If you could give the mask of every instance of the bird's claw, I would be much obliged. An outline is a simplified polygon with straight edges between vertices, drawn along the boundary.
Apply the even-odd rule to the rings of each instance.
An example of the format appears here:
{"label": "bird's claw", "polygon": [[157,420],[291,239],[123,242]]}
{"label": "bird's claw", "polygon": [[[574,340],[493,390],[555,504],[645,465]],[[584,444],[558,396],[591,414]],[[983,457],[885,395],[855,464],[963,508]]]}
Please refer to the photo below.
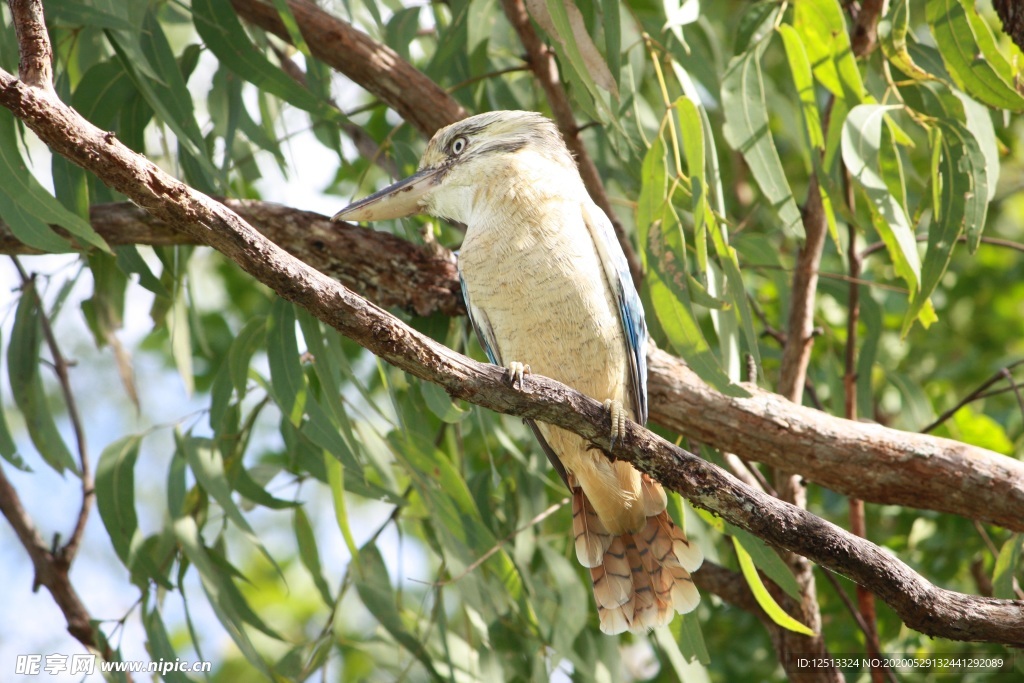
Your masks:
{"label": "bird's claw", "polygon": [[530,366],[517,361],[511,361],[506,368],[510,380],[510,384],[515,388],[518,382],[518,387],[521,391],[524,386],[524,380],[525,376],[531,374],[531,370]]}
{"label": "bird's claw", "polygon": [[620,401],[613,399],[607,399],[604,403],[604,408],[609,411],[610,424],[611,426],[610,431],[611,447],[614,448],[618,442],[624,439],[626,432],[627,413],[623,405]]}

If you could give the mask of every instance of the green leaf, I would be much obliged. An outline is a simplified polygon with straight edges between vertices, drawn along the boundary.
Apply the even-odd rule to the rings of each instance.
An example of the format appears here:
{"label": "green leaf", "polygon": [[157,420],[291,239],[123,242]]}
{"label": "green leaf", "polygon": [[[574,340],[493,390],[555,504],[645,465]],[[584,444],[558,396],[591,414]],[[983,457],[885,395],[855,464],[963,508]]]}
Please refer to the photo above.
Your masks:
{"label": "green leaf", "polygon": [[895,66],[908,76],[916,80],[931,80],[938,78],[918,65],[908,51],[907,38],[909,30],[909,3],[905,0],[894,0],[891,5],[889,11],[880,21],[878,27],[879,40],[882,50],[889,62]]}
{"label": "green leaf", "polygon": [[[232,497],[232,490],[226,475],[224,463],[220,453],[211,440],[186,435],[181,442],[185,456],[199,486],[219,504],[226,516],[251,542],[262,550],[264,546]],[[270,560],[269,554],[264,551]]]}
{"label": "green leaf", "polygon": [[128,435],[107,446],[101,454],[97,465],[95,479],[96,503],[102,520],[117,554],[126,568],[131,566],[132,547],[141,539],[135,508],[134,468],[138,458],[142,437],[138,435]]}
{"label": "green leaf", "polygon": [[941,155],[931,181],[939,191],[928,233],[928,245],[921,272],[921,284],[904,318],[902,333],[906,334],[947,270],[958,239],[966,232],[979,240],[985,221],[988,203],[988,194],[985,158],[975,138],[965,126],[956,120],[940,119],[938,123]]}
{"label": "green leaf", "polygon": [[725,113],[725,124],[723,130],[726,139],[735,150],[742,154],[759,186],[785,230],[800,237],[804,235],[802,220],[771,133],[762,77],[760,61],[768,42],[763,40],[749,50],[733,58],[730,62],[722,82],[722,106]]}
{"label": "green leaf", "polygon": [[732,383],[719,364],[701,330],[691,305],[688,289],[689,279],[686,266],[685,241],[676,216],[666,200],[667,178],[664,141],[659,137],[653,141],[644,158],[642,166],[642,182],[637,204],[637,226],[639,238],[644,246],[641,255],[647,271],[645,279],[656,317],[672,346],[704,380],[721,391],[730,395],[747,395],[746,391]]}
{"label": "green leaf", "polygon": [[792,572],[789,567],[774,550],[767,546],[765,542],[742,529],[726,523],[726,532],[746,550],[755,566],[766,575],[788,595],[797,601],[801,601],[801,591]]}
{"label": "green leaf", "polygon": [[242,78],[260,89],[302,109],[332,121],[341,122],[344,118],[339,111],[326,102],[320,99],[273,64],[253,46],[230,3],[220,2],[216,0],[193,0],[191,5],[196,29],[206,45],[221,62]]}
{"label": "green leaf", "polygon": [[698,106],[688,98],[684,96],[677,99],[673,105],[677,112],[681,136],[691,180],[691,209],[694,219],[695,246],[698,267],[702,273],[706,273],[708,268],[707,249],[707,221],[715,222],[708,203],[708,188],[706,180],[704,134],[703,124]]}
{"label": "green leaf", "polygon": [[79,0],[51,0],[47,3],[46,12],[47,20],[51,20],[59,24],[74,27],[89,27],[105,29],[114,29],[130,31],[135,29],[134,25],[122,16],[93,5]]}
{"label": "green leaf", "polygon": [[168,316],[166,320],[173,359],[187,394],[191,395],[195,390],[193,365],[192,336],[189,321],[189,307],[184,294],[184,288],[180,288],[178,295],[174,297]]}
{"label": "green leaf", "polygon": [[296,537],[300,558],[303,564],[309,572],[319,593],[325,605],[331,607],[334,603],[330,590],[323,576],[316,536],[308,518],[302,506],[297,506],[294,511],[293,526]]}
{"label": "green leaf", "polygon": [[963,0],[933,0],[925,4],[926,18],[947,69],[959,88],[991,107],[1019,112],[1024,110],[1024,97],[1015,89],[1013,69],[1007,60],[999,51],[992,34],[987,25],[978,15],[973,2],[968,3]]}
{"label": "green leaf", "polygon": [[[175,662],[179,660],[157,607],[151,609],[143,609],[143,624],[147,638],[146,643],[147,649],[153,661],[166,662]],[[191,679],[179,671],[170,670],[161,673],[160,678],[167,683],[190,683]]]}
{"label": "green leaf", "polygon": [[140,33],[116,31],[107,31],[107,36],[121,65],[146,103],[175,135],[179,146],[179,156],[185,168],[194,170],[188,179],[204,192],[213,192],[219,187],[218,172],[210,159],[202,133],[196,121],[191,97],[177,61],[161,28],[151,11],[147,11]]}
{"label": "green leaf", "polygon": [[296,336],[295,313],[292,304],[278,298],[274,302],[266,322],[266,345],[271,377],[271,388],[276,402],[284,415],[296,426],[300,425],[307,398],[307,391],[301,365]]}
{"label": "green leaf", "polygon": [[614,99],[620,98],[616,82],[603,58],[590,36],[583,17],[576,5],[568,0],[546,0],[547,13],[542,12],[543,6],[539,0],[528,0],[527,7],[536,21],[560,43],[571,66],[598,104],[607,110],[607,106],[604,99],[597,90],[598,86],[610,93]]}
{"label": "green leaf", "polygon": [[961,408],[954,414],[952,427],[957,439],[965,443],[1009,456],[1013,456],[1015,452],[1015,447],[1004,426],[987,414],[977,412],[969,405]]}
{"label": "green leaf", "polygon": [[46,463],[59,473],[69,470],[78,473],[74,458],[61,436],[50,408],[40,373],[40,348],[43,337],[40,314],[40,303],[34,283],[30,282],[24,286],[15,316],[7,358],[9,379],[15,404],[22,414],[31,440]]}
{"label": "green leaf", "polygon": [[1013,534],[1001,547],[997,557],[993,575],[993,597],[1005,599],[1015,599],[1017,596],[1013,586],[1015,572],[1020,562],[1022,539],[1021,534]]}
{"label": "green leaf", "polygon": [[259,348],[266,337],[267,318],[263,316],[257,316],[247,321],[236,335],[228,352],[227,362],[232,385],[239,396],[245,395],[249,378],[249,367],[252,357]]}
{"label": "green leaf", "polygon": [[391,636],[421,662],[427,671],[435,681],[444,681],[434,666],[432,656],[424,647],[420,639],[409,631],[404,624],[396,595],[391,584],[387,569],[378,549],[373,543],[369,543],[360,550],[355,570],[355,586],[360,597],[366,607]]}
{"label": "green leaf", "polygon": [[[32,470],[23,459],[18,452],[17,446],[10,431],[4,411],[4,401],[2,395],[2,391],[0,391],[0,455],[12,465],[19,470],[27,472]],[[0,335],[0,348],[2,348],[2,335]]]}
{"label": "green leaf", "polygon": [[795,88],[800,101],[804,126],[805,142],[812,154],[824,152],[825,144],[811,67],[806,50],[798,32],[792,26],[782,25],[777,29],[782,38]]}
{"label": "green leaf", "polygon": [[[661,221],[667,204],[667,177],[664,142],[660,136],[653,140],[643,159],[641,171],[642,181],[637,201],[636,223],[639,243],[646,246],[648,240],[648,233],[655,221]],[[642,248],[641,255],[644,266],[647,267],[648,251]]]}
{"label": "green leaf", "polygon": [[837,97],[845,99],[850,107],[865,101],[866,95],[860,73],[849,40],[849,34],[842,8],[837,0],[800,0],[795,3],[794,26],[801,37],[815,76],[822,85]]}
{"label": "green leaf", "polygon": [[430,382],[422,381],[418,382],[422,396],[431,412],[445,423],[456,423],[460,422],[473,413],[471,410],[462,408],[456,405],[444,389]]}
{"label": "green leaf", "polygon": [[0,108],[0,214],[20,241],[42,251],[53,252],[67,252],[73,250],[68,241],[54,233],[50,225],[58,225],[64,228],[82,244],[98,248],[109,253],[110,249],[106,243],[94,230],[87,220],[67,209],[37,181],[24,162],[18,144],[15,120],[12,113],[6,108]]}
{"label": "green leaf", "polygon": [[897,273],[907,284],[912,296],[918,291],[921,271],[920,259],[913,229],[906,213],[897,198],[893,196],[881,175],[881,154],[896,154],[892,147],[882,150],[882,128],[883,118],[889,110],[900,109],[899,105],[863,104],[851,110],[844,123],[842,131],[842,149],[843,159],[852,177],[863,189],[869,199],[876,227],[888,249]]}
{"label": "green leaf", "polygon": [[772,597],[764,585],[750,556],[737,538],[733,536],[733,543],[742,572],[757,602],[769,617],[778,625],[791,631],[809,636],[817,635],[812,630],[787,614]]}
{"label": "green leaf", "polygon": [[276,632],[260,620],[232,580],[231,575],[212,557],[208,548],[204,546],[194,518],[185,516],[174,521],[174,532],[184,554],[196,569],[205,592],[218,619],[249,663],[261,671],[270,680],[274,677],[263,657],[248,635],[245,624],[250,624],[274,638],[282,640]]}
{"label": "green leaf", "polygon": [[676,616],[669,626],[684,657],[691,661],[696,660],[705,666],[711,663],[711,657],[708,651],[701,627],[701,623],[697,612],[691,612]]}
{"label": "green leaf", "polygon": [[325,450],[324,455],[324,460],[328,484],[331,491],[333,507],[336,522],[352,558],[358,556],[358,550],[351,532],[345,498],[344,473],[344,467],[341,461]]}

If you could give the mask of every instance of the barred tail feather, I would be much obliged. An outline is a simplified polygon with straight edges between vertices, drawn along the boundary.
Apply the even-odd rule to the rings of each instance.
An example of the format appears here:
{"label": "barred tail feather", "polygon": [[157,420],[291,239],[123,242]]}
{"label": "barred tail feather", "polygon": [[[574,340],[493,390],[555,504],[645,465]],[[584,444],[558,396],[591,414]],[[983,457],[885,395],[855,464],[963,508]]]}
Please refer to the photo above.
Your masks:
{"label": "barred tail feather", "polygon": [[589,567],[602,630],[609,635],[628,631],[639,632],[669,623],[676,612],[685,613],[693,610],[699,602],[699,594],[690,575],[703,561],[702,553],[673,523],[664,509],[648,518],[644,527],[636,533],[613,536],[607,532],[582,490],[576,488],[573,499],[573,513],[577,554],[581,563]]}

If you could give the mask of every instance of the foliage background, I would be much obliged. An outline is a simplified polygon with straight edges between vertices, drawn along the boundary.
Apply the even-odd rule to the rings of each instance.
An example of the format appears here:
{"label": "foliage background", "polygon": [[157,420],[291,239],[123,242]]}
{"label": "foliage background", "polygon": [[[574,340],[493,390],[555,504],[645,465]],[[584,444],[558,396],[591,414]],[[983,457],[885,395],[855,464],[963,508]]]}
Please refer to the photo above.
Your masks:
{"label": "foliage background", "polygon": [[[2,310],[5,363],[3,464],[46,533],[67,533],[77,509],[76,450],[69,414],[38,332],[36,290],[64,355],[78,360],[70,380],[95,465],[97,506],[73,579],[119,658],[212,659],[215,680],[334,678],[345,680],[676,680],[782,679],[769,636],[755,617],[707,595],[694,616],[675,620],[670,632],[610,640],[597,632],[588,581],[571,554],[565,492],[521,422],[449,400],[441,389],[398,372],[263,288],[215,252],[190,245],[93,250],[86,256],[19,257],[21,270],[38,274],[28,289],[14,264],[4,265],[12,294]],[[1003,368],[1013,369],[1024,352],[1024,274],[1019,256],[1024,208],[1021,96],[1013,87],[1020,52],[1004,34],[995,36],[1011,77],[958,70],[935,11],[973,17],[968,2],[895,2],[889,10],[890,42],[861,60],[854,80],[840,39],[820,41],[832,18],[850,16],[837,2],[577,3],[600,59],[573,50],[558,3],[548,3],[563,80],[587,144],[617,213],[648,264],[647,310],[658,345],[680,352],[722,389],[739,376],[744,353],[759,358],[758,382],[771,389],[779,379],[781,352],[775,331],[785,329],[803,201],[817,163],[838,224],[823,250],[807,401],[844,415],[851,221],[860,251],[903,223],[926,235],[936,224],[932,199],[976,187],[980,163],[993,187],[983,225],[962,222],[971,244],[956,247],[931,299],[937,321],[915,321],[928,307],[905,263],[924,256],[922,279],[940,249],[879,248],[863,261],[857,348],[857,413],[901,430],[920,431]],[[238,19],[228,2],[66,2],[44,3],[56,56],[56,91],[86,116],[204,193],[274,201],[327,213],[416,167],[424,136],[373,98],[314,59],[301,39],[291,46]],[[472,111],[549,106],[497,2],[452,2],[420,6],[373,2],[327,3],[323,6],[394,49]],[[868,505],[867,534],[938,585],[970,593],[1013,594],[1020,539],[1005,530],[927,511]],[[0,213],[18,239],[46,252],[68,250],[47,223],[88,236],[88,207],[122,199],[79,169],[42,150],[2,108]],[[1018,397],[1003,384],[944,420],[934,432],[1018,457],[1024,425]],[[883,651],[917,655],[1007,653],[1006,648],[932,640],[910,630],[879,603],[877,628]],[[863,637],[835,588],[820,579],[818,591],[827,645],[833,653],[864,653]],[[402,314],[413,326],[456,349],[482,357],[462,318]],[[847,155],[842,133],[870,138],[871,128],[843,118],[853,107],[902,103],[875,133],[878,151]],[[710,560],[739,571],[733,548],[714,523],[679,507]],[[791,26],[817,70],[807,109],[801,103],[781,26]],[[384,227],[409,240],[458,247],[459,230],[419,219]],[[31,575],[5,527],[3,562],[17,578],[1,590],[24,601]],[[846,499],[812,485],[808,508],[845,528],[849,523]],[[18,62],[10,13],[4,12],[0,64],[12,71]],[[859,159],[878,171],[884,185],[873,189],[842,174]],[[676,157],[675,138],[700,141],[719,169],[695,167],[692,145]],[[905,53],[891,36],[905,8],[911,37]],[[828,121],[817,158],[807,112]],[[942,185],[934,180],[941,160],[964,155]],[[40,637],[37,648],[76,651],[74,642]],[[918,81],[911,72],[904,54],[941,81]],[[681,282],[663,254],[676,253],[688,269]],[[19,170],[27,162],[58,201]],[[870,196],[897,215],[872,213]],[[619,95],[602,86],[602,62]],[[685,116],[687,87],[700,102]],[[1007,243],[976,243],[980,230]],[[302,70],[301,86],[278,65]],[[744,131],[760,115],[770,127]],[[984,6],[979,21],[1000,25]],[[776,169],[764,141],[779,151]]]}

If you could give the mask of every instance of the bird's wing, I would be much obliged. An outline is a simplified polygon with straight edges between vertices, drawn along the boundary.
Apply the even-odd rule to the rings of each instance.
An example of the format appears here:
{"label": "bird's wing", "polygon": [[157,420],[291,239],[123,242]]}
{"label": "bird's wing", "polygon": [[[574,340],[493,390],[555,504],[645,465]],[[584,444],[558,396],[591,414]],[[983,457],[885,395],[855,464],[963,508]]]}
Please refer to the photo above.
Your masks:
{"label": "bird's wing", "polygon": [[460,269],[459,274],[460,284],[470,321],[477,335],[479,341],[490,362],[495,365],[504,366],[500,351],[486,312],[474,306],[471,301],[465,280]]}
{"label": "bird's wing", "polygon": [[645,424],[648,416],[646,351],[648,335],[641,301],[632,280],[627,261],[618,241],[611,223],[603,211],[594,203],[585,200],[582,205],[583,217],[604,267],[606,279],[616,300],[629,358],[631,383],[637,422]]}
{"label": "bird's wing", "polygon": [[[465,281],[460,271],[460,283],[470,321],[485,353],[492,364],[504,367],[504,362],[486,312],[472,304]],[[526,424],[530,427],[541,446],[547,458],[564,483],[569,487],[569,481],[567,472],[561,461],[547,442],[533,420],[526,420]]]}

